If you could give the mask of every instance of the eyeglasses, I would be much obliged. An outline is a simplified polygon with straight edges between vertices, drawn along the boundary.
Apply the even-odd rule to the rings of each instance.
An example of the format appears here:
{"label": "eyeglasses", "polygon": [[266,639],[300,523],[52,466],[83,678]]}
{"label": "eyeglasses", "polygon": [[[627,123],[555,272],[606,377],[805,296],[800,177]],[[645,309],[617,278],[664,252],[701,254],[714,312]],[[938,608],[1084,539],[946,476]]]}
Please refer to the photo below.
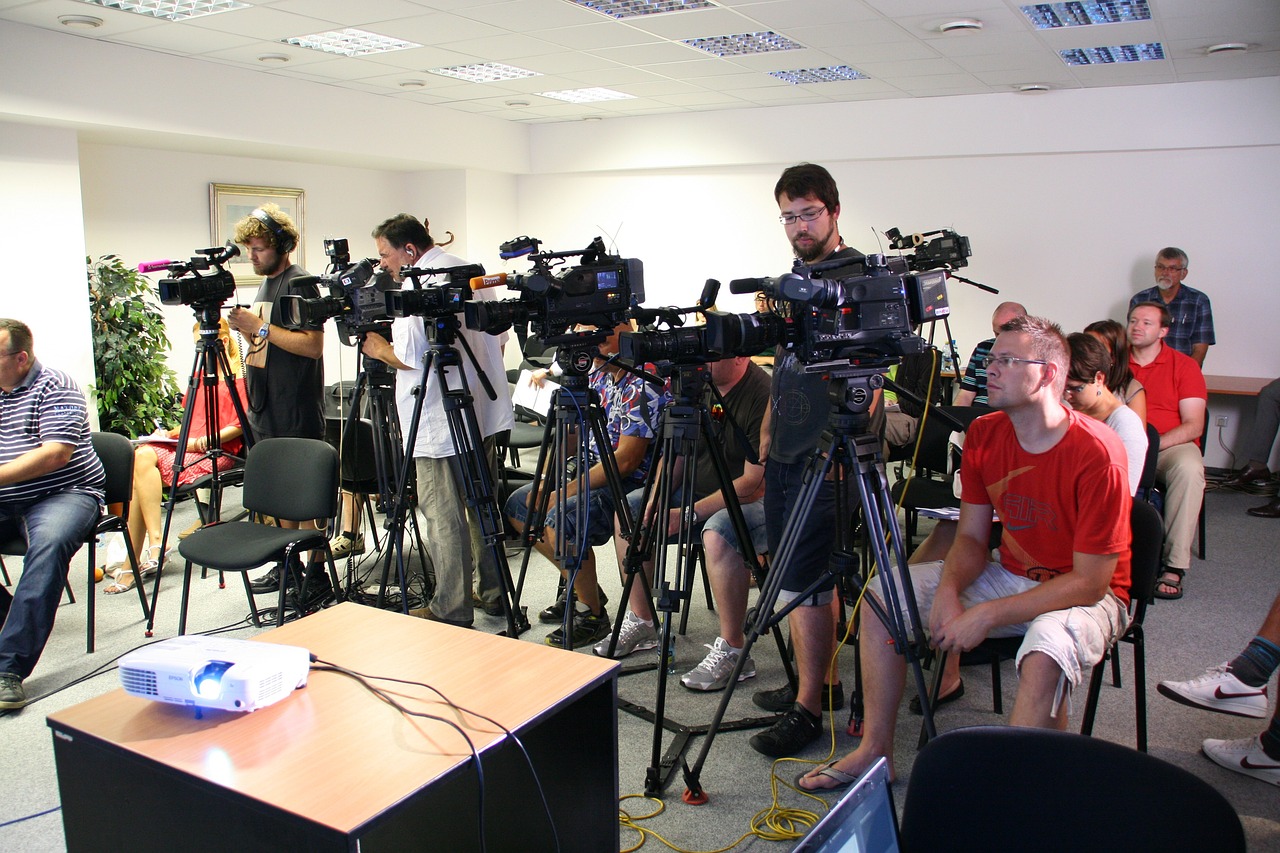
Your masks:
{"label": "eyeglasses", "polygon": [[10,352],[0,353],[0,357],[13,357],[25,351],[16,351]]}
{"label": "eyeglasses", "polygon": [[1154,268],[1157,272],[1174,272],[1185,271],[1187,267],[1177,266],[1169,266],[1160,264],[1156,264]]}
{"label": "eyeglasses", "polygon": [[826,212],[825,206],[819,208],[802,212],[797,214],[783,214],[779,217],[779,221],[784,225],[793,225],[797,220],[805,222],[810,222],[814,221]]}
{"label": "eyeglasses", "polygon": [[1066,393],[1075,394],[1079,394],[1091,383],[1081,383],[1077,384],[1069,384],[1065,385],[1064,390]]}
{"label": "eyeglasses", "polygon": [[1025,364],[1035,364],[1044,365],[1048,363],[1044,360],[1026,359],[1008,356],[986,356],[983,360],[983,364],[984,368],[989,369],[995,364],[999,364],[1002,368],[1007,369],[1018,363]]}

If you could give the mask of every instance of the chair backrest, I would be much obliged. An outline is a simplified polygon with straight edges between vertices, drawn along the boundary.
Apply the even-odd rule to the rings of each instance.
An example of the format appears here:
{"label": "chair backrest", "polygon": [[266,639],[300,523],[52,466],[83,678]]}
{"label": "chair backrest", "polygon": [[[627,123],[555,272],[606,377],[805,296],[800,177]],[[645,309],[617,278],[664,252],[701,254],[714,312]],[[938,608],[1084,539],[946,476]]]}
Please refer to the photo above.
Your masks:
{"label": "chair backrest", "polygon": [[[366,492],[375,490],[377,486],[377,465],[373,423],[369,419],[359,418],[348,427],[349,421],[328,416],[326,420],[325,441],[338,450],[340,458],[340,475],[342,488],[349,491]],[[388,447],[388,458],[384,459],[390,477],[394,480],[395,474]]]}
{"label": "chair backrest", "polygon": [[1150,502],[1134,499],[1131,514],[1132,541],[1131,546],[1131,582],[1130,597],[1133,602],[1149,602],[1153,600],[1156,581],[1160,573],[1162,549],[1164,538],[1164,527],[1160,513]]}
{"label": "chair backrest", "polygon": [[248,453],[245,466],[243,505],[246,509],[285,520],[300,521],[332,517],[336,513],[339,471],[338,452],[322,440],[299,438],[269,438],[257,441]]}
{"label": "chair backrest", "polygon": [[[952,424],[930,412],[921,429],[920,446],[916,459],[916,470],[944,474],[948,469],[949,438],[954,429]],[[973,407],[941,406],[938,410],[958,420],[966,428],[978,417],[993,411],[985,407]]]}
{"label": "chair backrest", "polygon": [[1143,500],[1150,500],[1150,496],[1155,485],[1160,447],[1160,436],[1158,430],[1149,422],[1146,426],[1146,431],[1148,442],[1147,451],[1141,476],[1135,496]]}
{"label": "chair backrest", "polygon": [[[1136,851],[1205,850],[1226,853],[1246,850],[1242,825],[1230,803],[1208,783],[1172,764],[1124,746],[1085,735],[1031,728],[985,726],[953,730],[934,739],[920,752],[913,767],[902,809],[901,844],[902,851],[973,850],[1069,851],[1099,849]],[[1029,790],[1052,790],[1043,798],[1027,797]]]}
{"label": "chair backrest", "polygon": [[106,432],[92,432],[91,443],[103,466],[106,478],[105,497],[107,505],[119,504],[123,506],[122,516],[127,518],[133,483],[134,447],[128,438],[122,435]]}

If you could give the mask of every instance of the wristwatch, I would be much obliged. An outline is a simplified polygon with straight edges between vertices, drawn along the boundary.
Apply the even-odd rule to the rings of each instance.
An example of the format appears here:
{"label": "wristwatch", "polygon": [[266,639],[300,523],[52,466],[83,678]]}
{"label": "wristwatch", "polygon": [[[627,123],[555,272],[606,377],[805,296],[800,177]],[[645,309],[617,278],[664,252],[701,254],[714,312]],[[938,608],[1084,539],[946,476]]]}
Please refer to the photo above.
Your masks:
{"label": "wristwatch", "polygon": [[258,340],[264,342],[268,339],[270,324],[264,322],[257,333]]}

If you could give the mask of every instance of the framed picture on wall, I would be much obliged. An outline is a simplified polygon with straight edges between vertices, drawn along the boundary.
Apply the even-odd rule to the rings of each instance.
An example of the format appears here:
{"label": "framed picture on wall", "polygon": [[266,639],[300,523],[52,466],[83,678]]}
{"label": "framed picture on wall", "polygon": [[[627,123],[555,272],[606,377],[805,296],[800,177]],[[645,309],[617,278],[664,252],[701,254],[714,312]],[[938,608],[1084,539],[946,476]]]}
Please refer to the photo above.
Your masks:
{"label": "framed picture on wall", "polygon": [[[236,223],[265,203],[274,203],[293,220],[299,231],[298,245],[293,251],[293,258],[299,261],[303,257],[304,221],[304,193],[303,189],[218,183],[210,183],[210,216],[212,245],[221,245],[233,237]],[[235,276],[238,287],[257,288],[262,278],[255,275],[248,257],[242,253],[226,266]]]}

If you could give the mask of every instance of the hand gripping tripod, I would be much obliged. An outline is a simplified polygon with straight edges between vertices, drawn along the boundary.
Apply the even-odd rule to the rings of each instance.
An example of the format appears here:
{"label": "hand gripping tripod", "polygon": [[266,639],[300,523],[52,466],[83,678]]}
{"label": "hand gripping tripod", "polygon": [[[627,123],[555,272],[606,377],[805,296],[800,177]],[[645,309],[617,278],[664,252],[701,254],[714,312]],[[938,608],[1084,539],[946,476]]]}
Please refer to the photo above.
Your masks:
{"label": "hand gripping tripod", "polygon": [[[832,410],[829,420],[829,441],[810,461],[798,503],[790,515],[746,635],[745,646],[693,767],[684,766],[687,803],[707,802],[700,781],[700,773],[751,647],[763,632],[775,626],[808,597],[829,584],[833,577],[845,577],[853,589],[861,591],[868,578],[858,576],[853,548],[850,491],[851,482],[857,485],[870,545],[886,599],[883,603],[868,594],[863,600],[886,627],[897,652],[904,655],[915,680],[929,738],[936,733],[920,661],[930,654],[907,569],[902,534],[882,471],[879,437],[869,432],[869,410],[874,390],[883,386],[883,372],[889,365],[877,368],[861,366],[851,359],[805,366],[808,372],[824,372],[831,377]],[[827,570],[780,612],[774,610],[800,534],[828,472],[834,475],[837,543]],[[899,603],[899,586],[907,604],[906,614]]]}
{"label": "hand gripping tripod", "polygon": [[[525,549],[516,594],[519,601],[533,545],[542,538],[551,498],[554,494],[559,520],[559,530],[555,540],[554,560],[566,573],[566,604],[562,627],[562,648],[573,649],[573,624],[575,616],[575,585],[588,546],[586,538],[590,522],[590,445],[593,440],[612,497],[619,526],[624,536],[630,536],[632,519],[598,395],[589,385],[587,376],[598,354],[598,345],[609,337],[609,329],[575,333],[566,343],[562,341],[557,361],[565,368],[554,396],[528,499],[530,511],[521,539]],[[569,520],[565,516],[567,500],[576,496]],[[546,488],[544,478],[552,471],[554,487]],[[577,537],[562,534],[571,527]]]}
{"label": "hand gripping tripod", "polygon": [[[522,614],[517,614],[511,595],[512,585],[502,540],[503,532],[502,518],[494,494],[494,487],[460,354],[454,343],[461,343],[489,397],[496,400],[496,393],[475,358],[465,338],[458,335],[460,324],[456,313],[423,318],[429,347],[423,356],[421,380],[414,392],[415,400],[398,476],[396,494],[388,505],[386,526],[392,541],[384,560],[378,606],[382,606],[393,559],[396,565],[398,582],[402,591],[402,611],[408,613],[403,539],[405,521],[410,510],[406,496],[413,458],[411,449],[415,446],[429,379],[435,377],[454,450],[455,476],[464,491],[466,504],[474,510],[480,522],[482,536],[497,565],[502,604],[507,618],[506,636],[515,637],[529,626]],[[458,387],[450,387],[447,370],[455,367]]]}
{"label": "hand gripping tripod", "polygon": [[[222,474],[218,467],[219,460],[226,454],[221,445],[218,384],[220,380],[226,385],[243,433],[242,438],[246,452],[253,445],[253,438],[246,413],[238,392],[223,342],[219,336],[220,305],[195,304],[194,309],[198,324],[198,340],[185,398],[183,415],[175,449],[175,455],[160,544],[160,566],[154,578],[150,612],[146,635],[151,636],[156,611],[157,599],[173,514],[177,500],[181,474],[186,469],[206,459],[213,461],[208,486],[211,492],[207,517],[200,519],[205,525],[220,521],[222,485]],[[202,401],[205,418],[205,451],[197,455],[185,452],[198,399]],[[142,587],[140,576],[135,582]]]}
{"label": "hand gripping tripod", "polygon": [[[651,595],[645,596],[651,621],[657,622],[657,611],[664,613],[658,655],[666,664],[659,667],[656,706],[652,713],[632,703],[620,702],[620,708],[654,723],[652,759],[645,778],[645,795],[660,795],[693,736],[705,733],[707,729],[674,724],[664,719],[667,680],[674,663],[673,622],[683,603],[687,606],[693,592],[686,585],[691,550],[700,538],[691,509],[695,499],[696,463],[701,445],[707,450],[745,562],[761,589],[765,583],[723,450],[722,437],[713,430],[713,418],[704,401],[709,391],[718,397],[708,365],[683,365],[661,372],[671,377],[672,402],[662,410],[658,432],[661,437],[652,477],[646,483],[642,508],[653,508],[631,535],[625,558],[625,584],[607,656],[613,657],[634,582],[643,577],[643,562],[652,556],[654,567]],[[795,680],[781,628],[776,622],[771,628],[789,678]],[[733,730],[771,725],[774,717],[738,721],[723,727]],[[673,535],[668,532],[668,508],[679,502],[682,508],[679,527]],[[666,727],[677,735],[666,755],[662,755],[662,731]],[[677,545],[674,570],[668,573],[668,545]],[[628,670],[633,673],[650,668],[646,666]]]}

